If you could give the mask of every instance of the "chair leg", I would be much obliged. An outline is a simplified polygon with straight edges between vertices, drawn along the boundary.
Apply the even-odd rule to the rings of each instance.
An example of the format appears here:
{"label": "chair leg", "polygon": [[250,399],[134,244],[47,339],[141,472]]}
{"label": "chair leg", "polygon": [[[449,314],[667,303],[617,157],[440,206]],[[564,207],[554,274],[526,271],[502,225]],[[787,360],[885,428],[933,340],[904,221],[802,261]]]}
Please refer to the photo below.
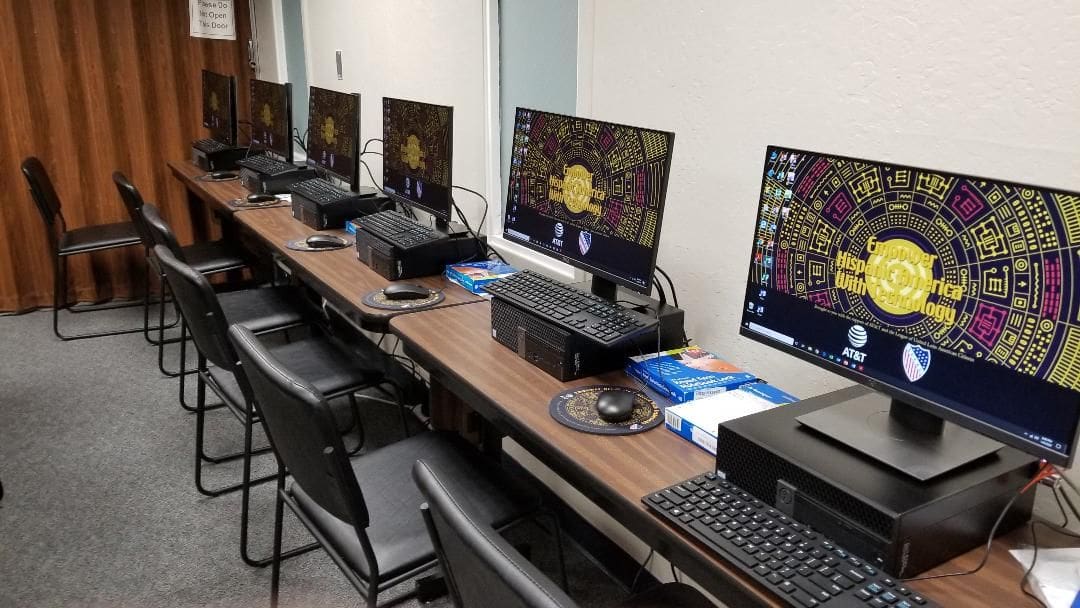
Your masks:
{"label": "chair leg", "polygon": [[[71,341],[102,337],[122,335],[141,332],[141,328],[105,331],[76,334],[63,334],[59,327],[59,314],[61,308],[66,308],[67,284],[67,256],[54,255],[54,303],[52,313],[53,331],[55,336],[63,341]],[[118,305],[105,308],[118,308],[122,306]],[[81,312],[90,312],[88,309]]]}
{"label": "chair leg", "polygon": [[[159,307],[158,348],[158,366],[161,373],[169,377],[175,377],[187,374],[195,373],[195,370],[186,370],[186,352],[185,348],[186,336],[182,325],[181,336],[178,338],[165,339],[164,335],[165,323],[165,304],[164,300],[165,288],[161,290],[162,296],[162,300]],[[165,345],[180,342],[181,354],[179,364],[179,370],[175,372],[166,369],[164,362]]]}
{"label": "chair leg", "polygon": [[[156,346],[160,344],[160,340],[154,338],[150,332],[162,329],[169,329],[175,327],[180,321],[179,315],[167,324],[162,325],[161,323],[156,327],[150,327],[150,317],[151,297],[150,282],[152,276],[150,258],[146,257],[143,308],[144,315],[143,326],[143,330],[144,339],[149,343]],[[165,284],[164,274],[158,273],[158,296],[159,304],[163,312],[166,303]]]}
{"label": "chair leg", "polygon": [[354,419],[354,427],[357,432],[358,438],[356,447],[348,453],[350,456],[355,455],[360,453],[364,446],[366,438],[363,424],[360,415],[358,401],[354,392],[349,392],[348,396]]}
{"label": "chair leg", "polygon": [[283,526],[283,503],[282,492],[284,491],[285,473],[279,464],[278,470],[275,497],[274,532],[273,543],[273,554],[271,560],[272,565],[271,588],[271,607],[276,608],[279,600],[280,572],[282,557],[281,551]]}

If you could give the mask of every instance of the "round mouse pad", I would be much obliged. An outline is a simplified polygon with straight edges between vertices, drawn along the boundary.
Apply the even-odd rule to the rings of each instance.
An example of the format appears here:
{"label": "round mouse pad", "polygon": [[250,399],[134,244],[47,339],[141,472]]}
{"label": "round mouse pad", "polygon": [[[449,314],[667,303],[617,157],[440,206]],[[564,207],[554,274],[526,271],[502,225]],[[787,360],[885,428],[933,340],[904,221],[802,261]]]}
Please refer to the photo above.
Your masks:
{"label": "round mouse pad", "polygon": [[[549,411],[551,416],[560,423],[575,430],[592,434],[613,435],[630,435],[654,428],[663,421],[662,411],[650,398],[641,391],[628,387],[609,385],[594,385],[566,390],[558,394],[550,400]],[[624,391],[634,395],[634,407],[631,417],[626,421],[615,423],[603,421],[596,412],[595,405],[600,394],[608,390]]]}
{"label": "round mouse pad", "polygon": [[428,307],[439,303],[443,301],[445,297],[441,290],[429,290],[429,296],[426,298],[410,300],[390,300],[385,295],[384,290],[380,289],[365,294],[362,298],[362,302],[366,305],[374,308],[388,310],[402,310]]}
{"label": "round mouse pad", "polygon": [[333,251],[352,246],[352,242],[347,239],[343,239],[344,243],[339,246],[315,248],[308,245],[306,239],[298,239],[286,242],[286,247],[292,250],[310,252]]}
{"label": "round mouse pad", "polygon": [[224,182],[238,180],[240,175],[236,174],[229,177],[223,178],[216,178],[212,177],[210,173],[198,176],[195,178],[197,181],[218,182]]}

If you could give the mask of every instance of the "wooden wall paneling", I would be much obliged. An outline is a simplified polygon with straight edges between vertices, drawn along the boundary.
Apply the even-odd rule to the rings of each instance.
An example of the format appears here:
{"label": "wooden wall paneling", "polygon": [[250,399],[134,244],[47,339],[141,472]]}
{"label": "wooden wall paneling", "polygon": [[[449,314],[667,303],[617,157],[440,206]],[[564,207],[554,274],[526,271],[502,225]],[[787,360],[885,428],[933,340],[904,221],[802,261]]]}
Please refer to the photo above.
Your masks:
{"label": "wooden wall paneling", "polygon": [[[183,241],[190,240],[195,223],[206,221],[206,212],[190,214],[185,191],[171,177],[165,162],[189,155],[189,141],[204,135],[201,125],[201,69],[205,68],[238,76],[239,117],[246,120],[249,73],[246,44],[249,29],[247,0],[236,1],[237,41],[220,41],[189,37],[187,0],[44,0],[35,2],[0,0],[0,36],[9,43],[0,55],[0,118],[5,124],[0,140],[0,188],[9,195],[0,208],[0,221],[5,237],[0,247],[0,312],[51,305],[52,275],[41,223],[18,168],[23,157],[39,155],[53,178],[70,227],[125,220],[127,216],[110,178],[114,170],[124,171],[149,200],[158,204]],[[134,250],[75,257],[70,265],[69,299],[94,301],[139,293],[142,273],[141,251]]]}

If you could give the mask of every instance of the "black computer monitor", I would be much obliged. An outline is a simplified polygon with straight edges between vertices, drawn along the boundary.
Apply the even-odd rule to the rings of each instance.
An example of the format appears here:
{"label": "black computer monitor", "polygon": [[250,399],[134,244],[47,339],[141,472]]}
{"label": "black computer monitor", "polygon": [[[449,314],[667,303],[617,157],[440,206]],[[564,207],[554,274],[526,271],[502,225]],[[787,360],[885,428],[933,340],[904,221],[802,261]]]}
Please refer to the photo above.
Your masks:
{"label": "black computer monitor", "polygon": [[503,233],[505,238],[593,273],[593,292],[613,300],[616,283],[647,295],[651,289],[674,138],[671,133],[527,109],[516,109],[508,192],[505,209]]}
{"label": "black computer monitor", "polygon": [[355,93],[344,93],[311,86],[309,100],[309,127],[307,158],[307,164],[323,170],[347,182],[355,189],[358,185],[360,95]]}
{"label": "black computer monitor", "polygon": [[251,148],[275,154],[291,163],[293,159],[293,150],[292,141],[293,127],[291,107],[291,87],[289,83],[281,84],[252,78],[250,96]]}
{"label": "black computer monitor", "polygon": [[[997,440],[1066,467],[1076,455],[1080,411],[1080,194],[1051,189],[786,148],[768,147],[740,329],[742,334],[879,390],[877,404],[842,404],[799,422],[899,469],[937,475],[979,458],[986,446],[961,455],[969,441],[964,427]],[[900,456],[883,454],[904,443],[914,448]]]}
{"label": "black computer monitor", "polygon": [[450,221],[452,200],[451,196],[453,107],[389,98],[383,98],[383,190],[394,200],[430,213],[443,222]]}
{"label": "black computer monitor", "polygon": [[236,91],[236,77],[223,75],[203,69],[202,74],[202,106],[203,126],[210,131],[211,138],[226,145],[235,146],[237,142]]}

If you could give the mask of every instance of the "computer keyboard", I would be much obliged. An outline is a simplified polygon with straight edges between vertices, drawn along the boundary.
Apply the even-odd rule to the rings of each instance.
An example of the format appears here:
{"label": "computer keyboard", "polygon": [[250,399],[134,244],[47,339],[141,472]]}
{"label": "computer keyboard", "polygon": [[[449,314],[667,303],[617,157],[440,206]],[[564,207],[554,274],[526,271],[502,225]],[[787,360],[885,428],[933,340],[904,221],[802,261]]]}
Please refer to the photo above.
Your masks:
{"label": "computer keyboard", "polygon": [[711,472],[644,496],[643,501],[652,511],[703,543],[711,550],[774,593],[788,605],[803,608],[823,606],[874,608],[919,608],[939,605],[888,577],[870,564],[846,551],[810,527],[795,521],[736,486]]}
{"label": "computer keyboard", "polygon": [[193,144],[193,146],[203,152],[210,153],[231,149],[231,146],[210,138],[197,140]]}
{"label": "computer keyboard", "polygon": [[330,203],[339,200],[355,196],[355,193],[342,189],[323,179],[319,178],[313,178],[294,183],[289,186],[290,193],[291,192],[318,203]]}
{"label": "computer keyboard", "polygon": [[540,274],[525,270],[485,286],[485,290],[494,296],[515,304],[551,322],[605,346],[612,346],[650,330],[658,324],[656,318],[623,307]]}
{"label": "computer keyboard", "polygon": [[272,175],[276,175],[298,169],[295,165],[262,154],[251,156],[237,161],[238,165],[263,174]]}
{"label": "computer keyboard", "polygon": [[426,226],[399,212],[391,210],[385,210],[357,218],[354,222],[366,231],[375,235],[401,249],[406,250],[448,238],[445,234]]}

